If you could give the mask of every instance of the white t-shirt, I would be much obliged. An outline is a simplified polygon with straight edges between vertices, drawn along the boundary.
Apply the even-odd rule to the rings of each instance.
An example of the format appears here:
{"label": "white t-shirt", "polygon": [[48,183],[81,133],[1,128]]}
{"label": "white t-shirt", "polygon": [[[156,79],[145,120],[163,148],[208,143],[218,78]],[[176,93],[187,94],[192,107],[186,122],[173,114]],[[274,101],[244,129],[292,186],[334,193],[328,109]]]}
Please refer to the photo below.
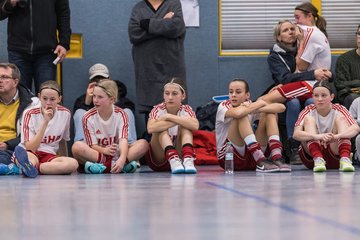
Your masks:
{"label": "white t-shirt", "polygon": [[352,116],[358,123],[359,125],[360,121],[360,98],[356,98],[352,103],[350,107],[349,111]]}
{"label": "white t-shirt", "polygon": [[[157,119],[162,116],[168,113],[166,108],[166,104],[164,102],[162,103],[157,105],[153,107],[153,108],[149,115],[149,119]],[[191,117],[196,118],[196,114],[195,113],[189,105],[181,105],[176,115],[178,116],[187,117]],[[177,125],[168,129],[169,136],[170,136],[173,141],[176,137],[178,133],[178,125]]]}
{"label": "white t-shirt", "polygon": [[[70,141],[70,123],[71,115],[70,111],[66,108],[59,105],[57,108],[53,117],[49,122],[47,126],[42,140],[39,147],[36,151],[40,151],[54,154],[58,151],[60,141],[63,139],[66,141]],[[43,116],[41,112],[41,107],[37,106],[38,107],[31,108],[25,112],[22,121],[22,126],[21,143],[23,144],[28,141],[32,139],[39,131],[39,129],[42,124],[44,120]]]}
{"label": "white t-shirt", "polygon": [[[221,159],[225,153],[226,149],[226,141],[228,134],[228,130],[233,119],[234,118],[226,118],[225,115],[227,111],[233,107],[230,100],[225,100],[227,101],[224,101],[219,104],[216,116],[216,122],[215,126],[216,136],[216,142],[218,159]],[[260,115],[259,113],[255,113],[253,114],[249,114],[248,117],[251,124],[255,122],[255,121],[259,119]]]}
{"label": "white t-shirt", "polygon": [[[85,141],[89,146],[94,145],[98,145],[102,147],[105,147],[114,143],[119,144],[119,138],[128,138],[128,119],[127,115],[124,110],[114,105],[112,114],[108,120],[103,120],[95,107],[86,112],[82,119],[84,131]],[[119,152],[116,153],[119,154]]]}
{"label": "white t-shirt", "polygon": [[[321,68],[326,69],[331,69],[331,51],[328,39],[327,38],[324,33],[320,31],[320,29],[315,26],[298,25],[304,32],[304,49],[301,54],[300,58],[310,64],[307,71],[309,71]],[[306,81],[312,88],[316,81]]]}
{"label": "white t-shirt", "polygon": [[318,113],[314,104],[313,104],[306,106],[304,109],[299,115],[297,122],[295,123],[295,127],[304,125],[304,120],[307,115],[311,116],[315,119],[319,134],[320,133],[331,133],[334,127],[334,123],[337,116],[342,115],[346,120],[349,125],[349,126],[357,123],[355,121],[352,117],[348,110],[343,106],[339,104],[332,104],[332,108],[327,116],[322,116]]}

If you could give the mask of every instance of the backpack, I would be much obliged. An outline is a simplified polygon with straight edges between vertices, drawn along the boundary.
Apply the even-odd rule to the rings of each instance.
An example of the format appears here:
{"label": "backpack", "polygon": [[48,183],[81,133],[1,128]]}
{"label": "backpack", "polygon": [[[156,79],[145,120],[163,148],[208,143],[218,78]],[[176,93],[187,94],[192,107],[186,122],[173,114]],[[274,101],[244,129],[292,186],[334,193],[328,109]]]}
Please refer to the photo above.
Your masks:
{"label": "backpack", "polygon": [[196,109],[196,116],[199,122],[199,130],[203,130],[212,131],[215,129],[215,125],[216,117],[217,110],[219,103],[213,102],[215,101],[211,101],[206,104],[198,107]]}

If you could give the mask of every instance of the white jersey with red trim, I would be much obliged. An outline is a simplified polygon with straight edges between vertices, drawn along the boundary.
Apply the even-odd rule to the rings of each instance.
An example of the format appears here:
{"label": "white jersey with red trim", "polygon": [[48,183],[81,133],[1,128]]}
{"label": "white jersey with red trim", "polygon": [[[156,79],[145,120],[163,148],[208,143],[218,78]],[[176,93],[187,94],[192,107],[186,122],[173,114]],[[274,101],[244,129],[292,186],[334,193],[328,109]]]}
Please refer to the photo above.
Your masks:
{"label": "white jersey with red trim", "polygon": [[317,127],[319,133],[329,133],[333,130],[336,117],[340,115],[344,117],[349,125],[350,126],[354,124],[357,124],[355,120],[353,118],[348,110],[343,106],[339,104],[332,104],[332,107],[330,111],[327,116],[321,116],[316,109],[315,105],[313,104],[307,106],[303,109],[299,115],[297,122],[295,123],[295,127],[304,125],[304,120],[306,116],[311,116],[315,119]]}
{"label": "white jersey with red trim", "polygon": [[[227,101],[224,101],[219,104],[216,116],[215,130],[216,132],[216,138],[217,154],[219,159],[221,159],[225,153],[226,145],[226,141],[228,134],[228,130],[232,121],[235,118],[228,117],[227,119],[225,116],[226,112],[233,107],[230,100],[225,100]],[[253,113],[248,115],[249,120],[251,125],[252,124],[257,120],[259,120],[260,114],[258,113]]]}
{"label": "white jersey with red trim", "polygon": [[[162,103],[157,105],[153,107],[153,108],[149,115],[149,119],[157,119],[162,116],[168,113],[166,108],[166,104],[164,102]],[[196,118],[196,114],[195,113],[189,105],[184,105],[182,104],[179,109],[176,115],[178,116],[185,117],[189,117]],[[178,125],[175,126],[168,129],[168,132],[170,136],[173,140],[175,139],[178,133]]]}
{"label": "white jersey with red trim", "polygon": [[[300,58],[310,64],[307,71],[315,70],[320,68],[325,69],[331,69],[331,51],[328,39],[322,31],[316,26],[312,26],[298,25],[304,32],[304,48],[303,52],[299,53],[300,54]],[[316,81],[306,81],[310,87],[313,87]]]}
{"label": "white jersey with red trim", "polygon": [[98,145],[102,147],[105,147],[114,143],[118,144],[120,138],[128,139],[128,117],[124,110],[114,105],[112,114],[108,120],[102,119],[95,107],[86,112],[82,119],[84,131],[85,141],[89,146],[94,145]]}
{"label": "white jersey with red trim", "polygon": [[[36,151],[40,151],[49,153],[54,154],[58,151],[60,142],[63,138],[66,142],[70,140],[70,123],[71,115],[70,111],[66,108],[62,106],[58,105],[56,109],[55,113],[53,117],[49,122],[47,126],[43,137],[39,147]],[[41,112],[41,107],[37,106],[26,111],[24,114],[22,121],[22,126],[21,143],[23,144],[28,141],[32,139],[39,131],[40,126],[43,124],[44,118]]]}

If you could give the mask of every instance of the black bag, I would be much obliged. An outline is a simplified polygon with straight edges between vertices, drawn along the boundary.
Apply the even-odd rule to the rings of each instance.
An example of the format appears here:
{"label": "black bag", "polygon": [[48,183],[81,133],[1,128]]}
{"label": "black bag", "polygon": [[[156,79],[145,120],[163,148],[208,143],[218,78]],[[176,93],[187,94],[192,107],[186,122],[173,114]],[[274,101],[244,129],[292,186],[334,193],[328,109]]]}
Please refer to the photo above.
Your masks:
{"label": "black bag", "polygon": [[203,130],[212,131],[215,129],[216,116],[217,110],[219,103],[213,102],[215,101],[211,101],[206,104],[198,107],[196,109],[196,116],[199,122],[199,130]]}

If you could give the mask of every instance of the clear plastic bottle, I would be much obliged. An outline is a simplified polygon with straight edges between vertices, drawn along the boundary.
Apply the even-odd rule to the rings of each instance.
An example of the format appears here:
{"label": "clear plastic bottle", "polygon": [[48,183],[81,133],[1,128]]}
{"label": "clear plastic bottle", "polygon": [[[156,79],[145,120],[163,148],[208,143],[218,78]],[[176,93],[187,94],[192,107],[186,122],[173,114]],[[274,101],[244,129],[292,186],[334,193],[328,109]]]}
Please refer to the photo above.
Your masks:
{"label": "clear plastic bottle", "polygon": [[225,156],[225,173],[228,174],[233,174],[234,168],[234,159],[232,143],[229,141],[227,144],[227,148]]}

